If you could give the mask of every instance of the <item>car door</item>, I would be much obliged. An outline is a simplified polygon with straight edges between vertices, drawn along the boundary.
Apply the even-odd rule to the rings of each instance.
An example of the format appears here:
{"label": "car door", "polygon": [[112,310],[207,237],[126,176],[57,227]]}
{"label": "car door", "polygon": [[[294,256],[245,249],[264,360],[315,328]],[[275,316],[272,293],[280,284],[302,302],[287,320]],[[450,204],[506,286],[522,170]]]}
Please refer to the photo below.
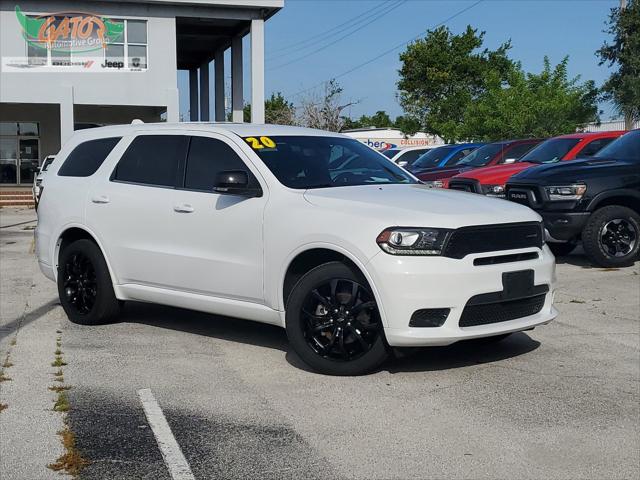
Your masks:
{"label": "car door", "polygon": [[165,131],[161,133],[145,133],[132,137],[121,156],[116,156],[116,162],[102,166],[108,170],[97,176],[90,189],[86,210],[86,222],[102,243],[120,284],[134,284],[161,287],[173,287],[176,283],[171,267],[180,262],[181,248],[176,243],[174,201],[174,195],[179,171],[187,152],[189,137],[181,132]]}
{"label": "car door", "polygon": [[175,203],[177,210],[172,213],[170,237],[181,251],[180,261],[171,264],[172,276],[176,288],[219,297],[263,303],[263,213],[269,195],[262,180],[263,196],[255,198],[213,192],[213,185],[218,172],[230,170],[242,170],[248,172],[251,184],[259,184],[259,174],[238,146],[221,135],[194,132],[190,139],[190,146],[184,167],[181,185],[175,192]]}

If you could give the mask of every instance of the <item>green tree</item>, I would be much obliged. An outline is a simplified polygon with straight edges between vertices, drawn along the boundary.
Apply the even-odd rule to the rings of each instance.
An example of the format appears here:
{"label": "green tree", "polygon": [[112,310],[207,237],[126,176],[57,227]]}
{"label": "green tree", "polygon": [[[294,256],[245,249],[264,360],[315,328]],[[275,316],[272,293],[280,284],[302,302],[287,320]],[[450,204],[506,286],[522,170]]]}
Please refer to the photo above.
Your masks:
{"label": "green tree", "polygon": [[[284,97],[280,91],[276,93],[272,93],[270,97],[265,100],[265,122],[269,124],[294,125],[296,124],[295,117],[295,106]],[[246,103],[243,108],[243,120],[247,123],[251,121],[251,103]],[[226,117],[229,121],[233,118],[230,112]]]}
{"label": "green tree", "polygon": [[609,28],[605,31],[613,35],[612,43],[606,42],[596,53],[600,59],[600,65],[606,64],[610,67],[616,65],[618,70],[613,72],[602,88],[603,99],[613,101],[619,112],[625,116],[627,128],[631,128],[632,121],[640,119],[640,0],[629,0],[626,9],[613,8],[609,18]]}
{"label": "green tree", "polygon": [[597,98],[598,92],[593,81],[581,83],[579,77],[569,78],[567,73],[568,57],[553,68],[545,56],[543,71],[538,74],[524,72],[519,64],[513,64],[504,81],[499,75],[492,73],[488,76],[485,92],[469,105],[465,112],[462,124],[462,137],[488,141],[510,138],[539,137],[549,137],[572,132],[590,122],[598,120]]}
{"label": "green tree", "polygon": [[463,118],[470,104],[486,91],[487,81],[490,76],[505,80],[513,65],[507,54],[511,42],[504,43],[495,50],[482,49],[485,32],[479,32],[470,26],[460,35],[453,34],[448,28],[443,26],[427,33],[426,37],[411,43],[399,57],[402,63],[398,85],[400,102],[408,116],[418,121],[426,131],[439,135],[448,142],[462,139],[464,134]]}

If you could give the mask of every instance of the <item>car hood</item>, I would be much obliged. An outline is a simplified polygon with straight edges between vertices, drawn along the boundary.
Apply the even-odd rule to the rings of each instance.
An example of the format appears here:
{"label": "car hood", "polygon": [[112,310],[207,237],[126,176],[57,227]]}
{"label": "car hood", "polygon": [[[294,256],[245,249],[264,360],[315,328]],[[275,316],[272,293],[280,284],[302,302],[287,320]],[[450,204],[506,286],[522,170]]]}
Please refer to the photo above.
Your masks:
{"label": "car hood", "polygon": [[415,174],[419,179],[425,181],[429,181],[452,177],[461,173],[469,171],[473,169],[472,167],[457,167],[453,168],[438,168],[428,169]]}
{"label": "car hood", "polygon": [[455,177],[455,179],[462,178],[469,178],[479,180],[481,184],[487,185],[498,184],[504,184],[513,175],[529,168],[533,166],[534,164],[526,162],[516,162],[516,163],[505,165],[499,165],[480,168],[467,172]]}
{"label": "car hood", "polygon": [[374,220],[385,226],[427,226],[447,228],[459,228],[463,226],[530,221],[539,221],[540,217],[534,211],[515,203],[458,191],[430,188],[424,185],[414,184],[412,185],[369,185],[307,190],[304,194],[304,198],[313,205],[334,210],[342,214],[349,213],[353,215],[355,222]]}
{"label": "car hood", "polygon": [[573,160],[569,162],[560,162],[552,164],[535,166],[524,171],[518,174],[511,179],[516,182],[557,183],[578,183],[595,177],[618,176],[635,173],[638,167],[636,163],[630,161],[600,158],[590,158],[592,159]]}

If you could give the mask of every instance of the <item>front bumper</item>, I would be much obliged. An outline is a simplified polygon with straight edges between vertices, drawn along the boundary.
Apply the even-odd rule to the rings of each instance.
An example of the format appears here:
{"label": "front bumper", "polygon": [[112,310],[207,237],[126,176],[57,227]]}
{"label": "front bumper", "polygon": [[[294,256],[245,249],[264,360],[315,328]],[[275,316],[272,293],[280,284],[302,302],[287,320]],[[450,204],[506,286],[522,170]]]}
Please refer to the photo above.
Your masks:
{"label": "front bumper", "polygon": [[[554,256],[545,245],[542,249],[533,248],[468,255],[460,260],[441,257],[415,257],[393,256],[380,251],[366,266],[376,287],[387,341],[392,346],[411,346],[448,345],[462,340],[490,336],[531,329],[535,326],[548,323],[556,317],[558,311],[552,306],[556,281]],[[542,309],[536,314],[501,322],[463,328],[459,324],[464,309],[470,299],[478,295],[503,291],[502,273],[534,270],[534,285],[547,285],[549,290],[545,297]],[[410,327],[409,322],[414,312],[423,309],[444,309],[450,309],[447,319],[441,327]],[[527,252],[539,253],[536,259],[489,265],[474,265],[474,259]]]}
{"label": "front bumper", "polygon": [[561,242],[571,241],[580,235],[590,216],[590,212],[569,212],[559,213],[553,212],[537,211],[543,218],[544,225],[550,236],[550,240],[563,241]]}

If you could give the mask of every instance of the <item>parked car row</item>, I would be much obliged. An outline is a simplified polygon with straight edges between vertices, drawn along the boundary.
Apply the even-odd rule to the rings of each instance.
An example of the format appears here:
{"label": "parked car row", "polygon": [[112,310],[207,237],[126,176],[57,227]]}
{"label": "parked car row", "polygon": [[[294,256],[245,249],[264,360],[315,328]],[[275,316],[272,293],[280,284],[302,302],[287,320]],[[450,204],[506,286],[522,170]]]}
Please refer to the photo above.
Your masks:
{"label": "parked car row", "polygon": [[[568,255],[581,241],[587,255],[598,265],[612,267],[629,265],[637,259],[640,246],[640,130],[627,133],[620,131],[569,134],[545,140],[535,139],[500,141],[479,146],[475,144],[464,144],[442,147],[428,152],[406,168],[430,187],[446,188],[511,200],[531,207],[543,216],[549,246],[556,255]],[[454,149],[464,149],[469,145],[475,145],[473,151],[455,162],[439,162],[430,168],[417,168],[435,158],[442,158]]]}

